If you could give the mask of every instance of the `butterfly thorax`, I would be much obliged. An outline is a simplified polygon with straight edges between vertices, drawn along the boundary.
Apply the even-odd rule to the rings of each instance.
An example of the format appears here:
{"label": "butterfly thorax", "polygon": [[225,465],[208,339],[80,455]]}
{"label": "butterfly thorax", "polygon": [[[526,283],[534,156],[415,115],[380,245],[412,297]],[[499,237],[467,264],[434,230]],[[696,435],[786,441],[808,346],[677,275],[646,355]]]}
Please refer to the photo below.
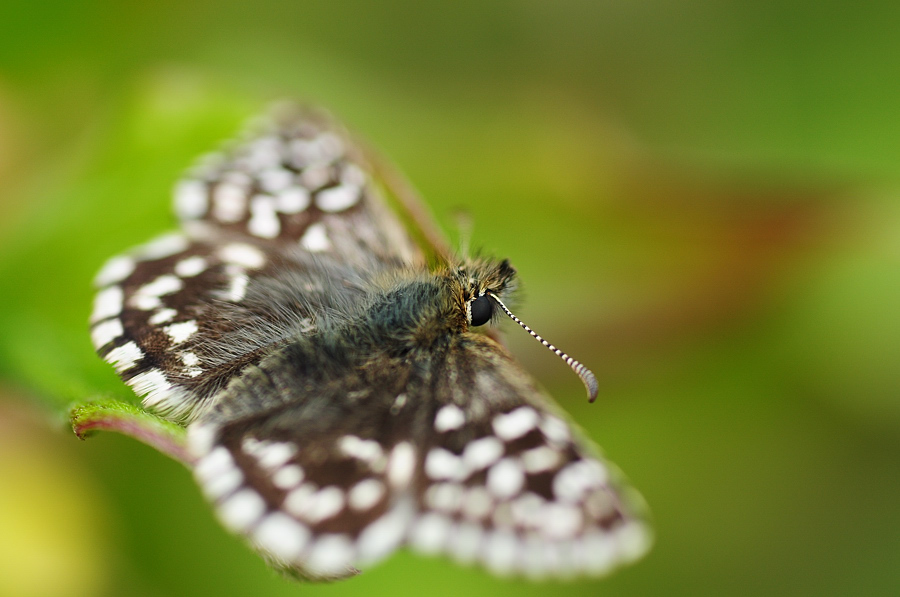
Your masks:
{"label": "butterfly thorax", "polygon": [[489,291],[500,297],[507,297],[515,289],[515,271],[506,260],[500,261],[479,259],[452,266],[443,267],[430,275],[393,273],[387,286],[370,298],[360,321],[348,323],[348,328],[358,335],[371,333],[371,337],[357,339],[371,342],[371,349],[388,351],[394,356],[402,356],[420,350],[432,352],[446,346],[455,336],[468,332],[471,326],[482,324],[472,320],[471,303]]}

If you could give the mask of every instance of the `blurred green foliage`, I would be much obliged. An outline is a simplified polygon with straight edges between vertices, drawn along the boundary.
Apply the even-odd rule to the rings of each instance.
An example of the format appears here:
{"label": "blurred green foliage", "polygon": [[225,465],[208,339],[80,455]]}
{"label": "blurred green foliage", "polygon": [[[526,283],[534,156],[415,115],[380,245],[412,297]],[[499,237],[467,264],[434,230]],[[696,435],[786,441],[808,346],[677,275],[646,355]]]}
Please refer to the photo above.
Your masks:
{"label": "blurred green foliage", "polygon": [[[900,151],[899,4],[790,2],[460,2],[173,2],[49,1],[35,4],[12,0],[0,5],[0,479],[0,595],[418,595],[627,595],[893,595],[900,591],[900,373]],[[218,525],[184,468],[133,440],[107,433],[80,444],[61,421],[70,402],[98,398],[132,399],[109,367],[92,355],[86,327],[92,293],[89,281],[104,259],[173,225],[168,196],[178,172],[275,97],[304,99],[326,106],[407,172],[447,231],[459,206],[473,216],[475,244],[510,258],[520,270],[527,292],[520,316],[595,370],[603,381],[602,400],[589,407],[577,379],[526,337],[510,329],[509,345],[642,491],[656,516],[658,543],[648,559],[608,579],[564,585],[498,580],[480,571],[404,553],[351,581],[325,586],[298,586],[281,579]]]}

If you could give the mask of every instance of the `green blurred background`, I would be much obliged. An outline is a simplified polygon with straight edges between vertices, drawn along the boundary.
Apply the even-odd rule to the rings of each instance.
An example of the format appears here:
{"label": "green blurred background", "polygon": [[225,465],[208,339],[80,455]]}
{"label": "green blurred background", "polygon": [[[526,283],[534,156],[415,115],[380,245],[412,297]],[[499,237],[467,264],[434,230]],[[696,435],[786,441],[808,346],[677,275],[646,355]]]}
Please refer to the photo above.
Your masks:
{"label": "green blurred background", "polygon": [[[7,0],[0,5],[0,596],[397,595],[897,595],[900,589],[900,153],[900,3],[866,3],[685,1],[599,2],[590,0],[417,2],[275,1],[31,2]],[[300,98],[326,106],[398,165],[416,185],[452,238],[459,207],[473,216],[474,244],[514,260],[528,293],[519,314],[536,329],[595,369],[603,384],[601,400],[589,407],[577,378],[526,335],[509,329],[509,346],[642,490],[655,516],[658,542],[648,558],[606,580],[541,584],[496,579],[476,569],[402,553],[350,582],[304,587],[281,579],[216,523],[186,469],[131,439],[107,433],[80,443],[65,426],[64,410],[73,401],[106,396],[128,398],[128,391],[91,351],[86,326],[92,295],[89,281],[104,259],[173,225],[168,196],[175,179],[196,154],[212,148],[273,98]]]}

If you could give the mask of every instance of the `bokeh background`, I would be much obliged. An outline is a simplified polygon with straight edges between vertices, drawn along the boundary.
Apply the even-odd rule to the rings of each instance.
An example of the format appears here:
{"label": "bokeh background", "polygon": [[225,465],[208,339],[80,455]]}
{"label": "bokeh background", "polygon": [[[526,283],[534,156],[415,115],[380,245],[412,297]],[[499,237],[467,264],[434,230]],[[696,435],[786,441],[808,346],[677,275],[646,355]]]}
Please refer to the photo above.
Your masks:
{"label": "bokeh background", "polygon": [[[628,2],[501,0],[451,3],[239,0],[134,2],[6,0],[0,4],[0,596],[384,595],[895,595],[900,593],[900,143],[900,4],[705,0]],[[479,570],[403,552],[356,579],[332,585],[298,586],[279,577],[217,524],[186,469],[132,439],[107,433],[80,443],[66,427],[65,410],[73,401],[130,395],[91,350],[86,327],[92,294],[89,281],[105,258],[173,226],[168,195],[178,172],[275,98],[299,98],[326,106],[408,174],[452,239],[459,208],[472,216],[474,244],[514,260],[527,290],[520,317],[593,368],[602,381],[601,400],[588,406],[578,379],[526,335],[509,328],[509,346],[643,492],[655,516],[658,543],[647,559],[607,579],[564,584],[498,580]]]}

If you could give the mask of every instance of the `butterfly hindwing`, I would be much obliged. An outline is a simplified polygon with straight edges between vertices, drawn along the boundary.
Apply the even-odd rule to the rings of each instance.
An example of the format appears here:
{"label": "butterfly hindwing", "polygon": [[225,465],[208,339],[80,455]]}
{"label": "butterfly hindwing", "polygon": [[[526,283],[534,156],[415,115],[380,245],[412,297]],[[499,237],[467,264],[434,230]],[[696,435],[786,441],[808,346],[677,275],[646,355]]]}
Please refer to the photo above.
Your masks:
{"label": "butterfly hindwing", "polygon": [[462,562],[477,562],[497,573],[538,577],[604,573],[619,563],[632,560],[647,549],[648,531],[638,512],[639,507],[623,498],[624,486],[616,469],[606,462],[530,380],[529,376],[493,341],[479,336],[462,336],[443,364],[434,401],[434,413],[424,460],[423,481],[418,498],[420,515],[409,537],[412,544],[425,552],[450,554]]}
{"label": "butterfly hindwing", "polygon": [[329,579],[353,574],[357,566],[372,563],[386,556],[404,541],[416,511],[411,489],[420,466],[420,456],[409,435],[421,413],[402,398],[409,389],[409,366],[395,360],[372,362],[360,368],[347,368],[344,362],[322,367],[321,352],[328,349],[320,343],[303,341],[285,347],[253,367],[218,397],[216,405],[189,428],[191,448],[198,458],[194,474],[226,526],[243,534],[277,566],[306,578]]}
{"label": "butterfly hindwing", "polygon": [[471,335],[432,362],[415,367],[379,354],[357,363],[336,360],[330,369],[318,366],[326,343],[313,337],[277,351],[219,395],[217,405],[189,428],[193,448],[200,459],[195,474],[226,525],[243,534],[278,565],[310,578],[341,577],[384,557],[403,544],[427,554],[445,553],[464,563],[479,563],[498,573],[537,577],[600,574],[643,553],[648,543],[647,530],[634,504],[628,502],[616,470],[596,456],[590,446],[550,404],[498,345],[488,339]]}

